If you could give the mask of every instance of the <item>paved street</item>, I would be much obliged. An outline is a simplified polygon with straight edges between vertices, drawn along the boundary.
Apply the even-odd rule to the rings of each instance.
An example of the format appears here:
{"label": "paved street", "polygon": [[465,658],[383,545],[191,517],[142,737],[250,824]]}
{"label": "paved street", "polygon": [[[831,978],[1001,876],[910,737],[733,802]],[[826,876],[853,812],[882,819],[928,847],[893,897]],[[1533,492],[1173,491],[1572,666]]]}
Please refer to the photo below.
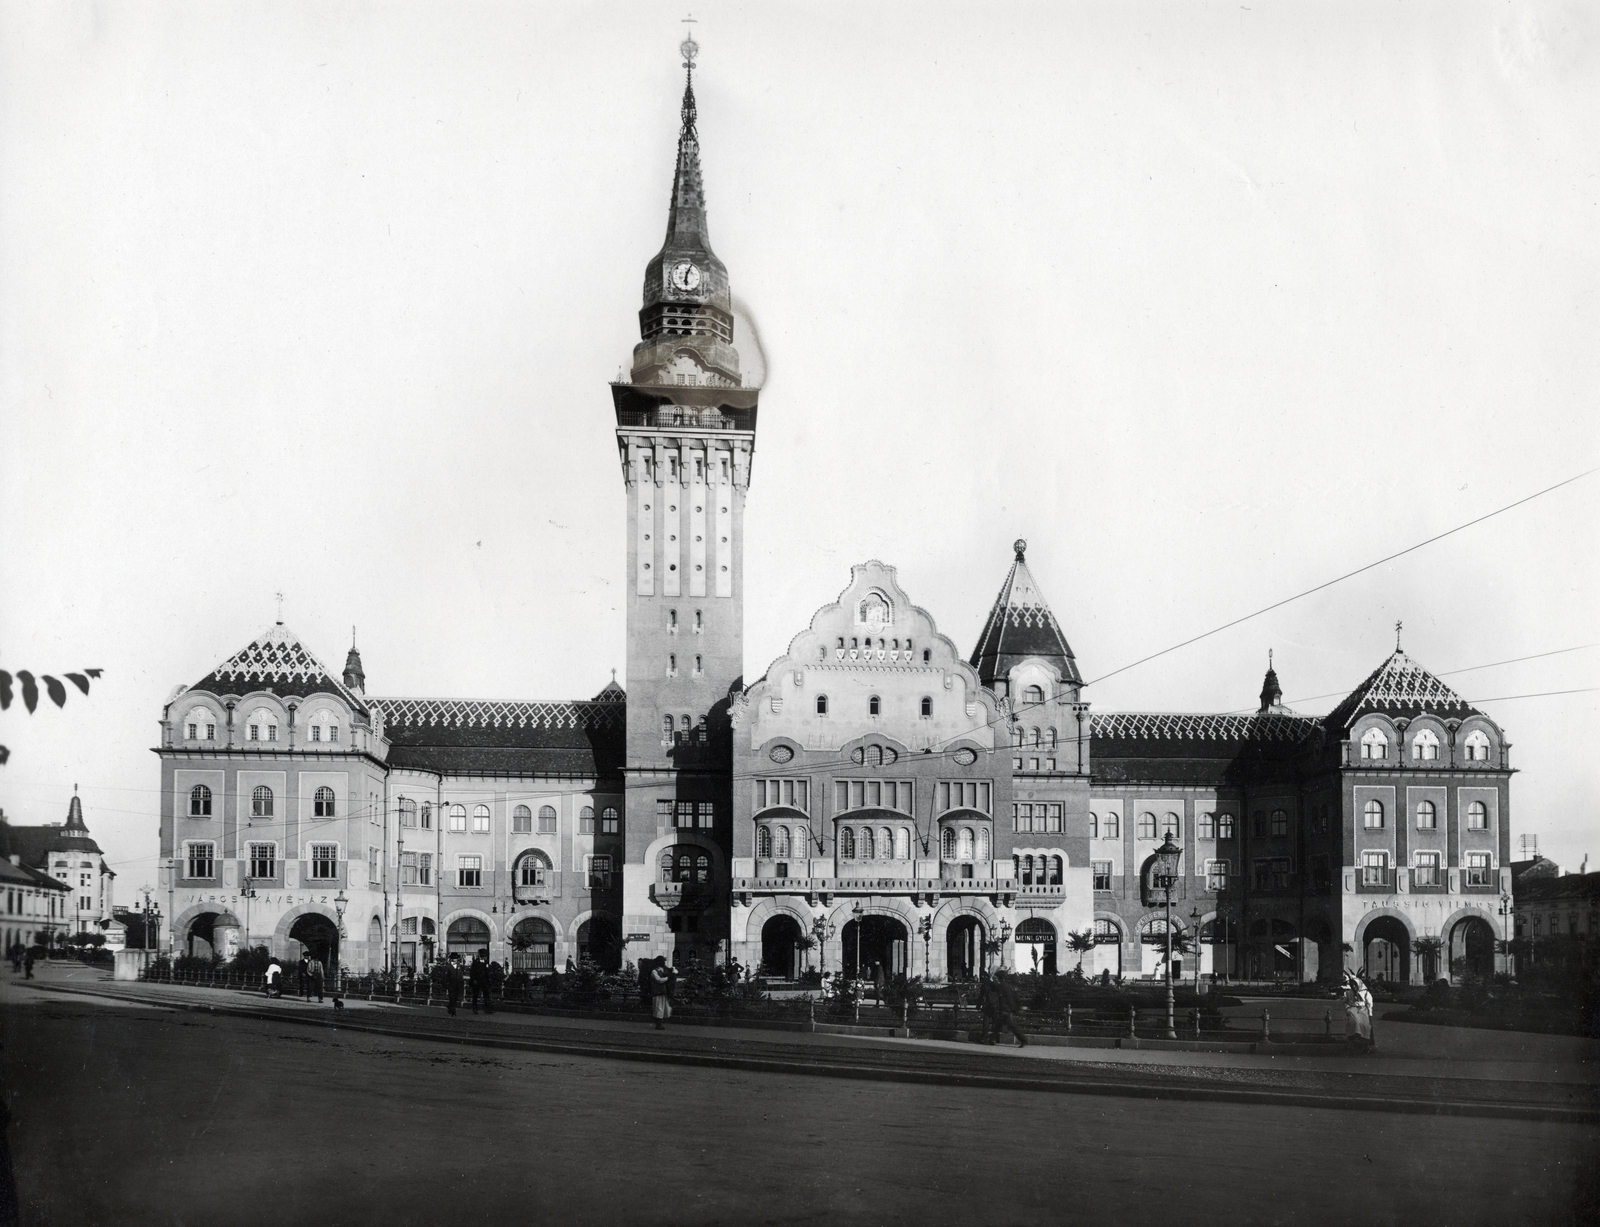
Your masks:
{"label": "paved street", "polygon": [[1600,1160],[1595,1128],[1568,1124],[937,1087],[517,1053],[62,996],[8,986],[0,1000],[11,1142],[26,1224],[447,1223],[512,1216],[519,1222],[636,1223],[985,1222],[1493,1224],[1583,1221],[1576,1196]]}

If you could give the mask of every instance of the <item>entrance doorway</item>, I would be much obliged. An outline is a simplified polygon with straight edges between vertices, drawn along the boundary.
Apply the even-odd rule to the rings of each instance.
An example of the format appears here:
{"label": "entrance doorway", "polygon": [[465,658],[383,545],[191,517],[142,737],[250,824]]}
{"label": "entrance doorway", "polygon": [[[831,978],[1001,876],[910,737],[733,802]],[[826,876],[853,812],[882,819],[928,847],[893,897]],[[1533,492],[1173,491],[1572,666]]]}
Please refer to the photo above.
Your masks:
{"label": "entrance doorway", "polygon": [[869,915],[846,923],[842,931],[844,971],[847,977],[872,977],[874,964],[881,965],[886,977],[907,971],[908,936],[905,926],[897,920],[886,916]]}
{"label": "entrance doorway", "polygon": [[237,951],[239,926],[237,919],[226,913],[208,912],[198,916],[191,922],[185,935],[186,954],[203,958],[231,958]]}
{"label": "entrance doorway", "polygon": [[761,969],[769,976],[785,979],[798,979],[800,971],[800,953],[797,943],[802,934],[801,927],[795,918],[784,914],[770,919],[763,925],[761,935]]}
{"label": "entrance doorway", "polygon": [[982,924],[975,916],[961,916],[952,920],[947,930],[947,977],[953,980],[967,980],[975,978],[987,965],[987,958],[983,949],[984,931]]}
{"label": "entrance doorway", "polygon": [[289,929],[289,940],[299,942],[305,951],[306,957],[318,959],[324,966],[329,981],[338,984],[335,974],[339,951],[339,941],[338,932],[334,922],[326,917],[314,913],[300,916]]}
{"label": "entrance doorway", "polygon": [[1481,917],[1469,917],[1456,924],[1451,933],[1449,966],[1454,975],[1492,976],[1494,969],[1495,938],[1492,926]]}
{"label": "entrance doorway", "polygon": [[613,972],[620,969],[623,948],[621,930],[616,920],[604,914],[594,914],[580,925],[577,934],[577,944],[581,957],[586,957],[605,971]]}
{"label": "entrance doorway", "polygon": [[446,935],[446,956],[459,954],[464,962],[470,963],[481,950],[487,956],[490,943],[490,932],[486,923],[477,917],[463,917],[452,922],[448,927]]}
{"label": "entrance doorway", "polygon": [[1017,971],[1049,975],[1057,975],[1057,941],[1055,927],[1043,919],[1031,918],[1021,922],[1015,932]]}
{"label": "entrance doorway", "polygon": [[1364,937],[1363,963],[1367,976],[1395,983],[1410,983],[1410,938],[1404,924],[1395,917],[1379,917],[1367,925]]}
{"label": "entrance doorway", "polygon": [[555,929],[548,921],[535,917],[527,917],[517,923],[512,932],[511,971],[525,973],[531,976],[550,975],[555,969]]}

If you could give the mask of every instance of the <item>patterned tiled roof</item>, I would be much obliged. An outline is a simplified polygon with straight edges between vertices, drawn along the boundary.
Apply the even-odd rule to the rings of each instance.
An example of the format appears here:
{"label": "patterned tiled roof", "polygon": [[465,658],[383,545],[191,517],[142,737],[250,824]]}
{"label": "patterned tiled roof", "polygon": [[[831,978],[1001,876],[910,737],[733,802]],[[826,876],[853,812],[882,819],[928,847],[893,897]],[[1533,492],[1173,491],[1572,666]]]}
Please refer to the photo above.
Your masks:
{"label": "patterned tiled roof", "polygon": [[1448,686],[1398,649],[1379,668],[1363,682],[1324,719],[1329,730],[1344,730],[1360,715],[1370,711],[1392,716],[1413,717],[1423,712],[1442,717],[1461,719],[1479,713]]}
{"label": "patterned tiled roof", "polygon": [[626,705],[608,696],[586,701],[513,701],[407,698],[374,698],[368,701],[382,716],[387,733],[399,727],[414,728],[561,730],[587,728],[624,729]]}
{"label": "patterned tiled roof", "polygon": [[1255,714],[1140,712],[1106,713],[1095,712],[1091,716],[1092,735],[1096,740],[1232,743],[1246,742],[1295,744],[1303,741],[1317,729],[1319,722],[1316,718],[1285,714]]}
{"label": "patterned tiled roof", "polygon": [[280,622],[269,628],[213,670],[192,688],[219,694],[240,694],[263,689],[281,697],[300,697],[319,692],[338,694],[356,710],[365,713],[366,705],[338,679],[300,642],[298,637]]}
{"label": "patterned tiled roof", "polygon": [[984,685],[993,688],[997,679],[1004,678],[1017,663],[1029,657],[1041,657],[1057,667],[1064,683],[1081,683],[1082,679],[1072,652],[1048,604],[1025,562],[1026,542],[1018,540],[1015,561],[1002,586],[970,660]]}

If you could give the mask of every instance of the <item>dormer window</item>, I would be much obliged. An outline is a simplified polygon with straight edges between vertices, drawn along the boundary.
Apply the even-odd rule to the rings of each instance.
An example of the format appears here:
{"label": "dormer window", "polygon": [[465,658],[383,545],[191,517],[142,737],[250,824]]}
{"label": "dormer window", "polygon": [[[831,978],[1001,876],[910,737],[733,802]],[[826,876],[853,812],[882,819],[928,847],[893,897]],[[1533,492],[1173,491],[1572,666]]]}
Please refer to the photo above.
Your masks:
{"label": "dormer window", "polygon": [[1473,730],[1466,738],[1464,744],[1465,757],[1467,761],[1488,761],[1490,745],[1488,737],[1480,730]]}
{"label": "dormer window", "polygon": [[1436,735],[1430,729],[1423,729],[1418,733],[1413,742],[1413,758],[1420,761],[1436,761],[1439,756],[1440,743]]}
{"label": "dormer window", "polygon": [[1023,704],[1038,705],[1044,703],[1044,693],[1042,687],[1035,685],[1030,685],[1023,690],[1022,698]]}
{"label": "dormer window", "polygon": [[1362,760],[1382,760],[1387,758],[1388,739],[1379,728],[1371,728],[1362,736],[1360,744],[1361,750],[1360,756]]}

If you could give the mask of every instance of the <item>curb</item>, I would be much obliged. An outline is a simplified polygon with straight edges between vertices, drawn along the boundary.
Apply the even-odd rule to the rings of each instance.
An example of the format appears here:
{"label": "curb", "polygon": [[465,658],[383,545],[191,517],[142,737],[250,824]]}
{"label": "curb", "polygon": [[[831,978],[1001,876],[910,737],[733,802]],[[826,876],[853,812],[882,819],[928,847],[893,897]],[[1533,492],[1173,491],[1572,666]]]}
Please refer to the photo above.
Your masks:
{"label": "curb", "polygon": [[1005,1075],[829,1064],[824,1061],[800,1062],[782,1058],[627,1048],[530,1037],[504,1037],[402,1028],[326,1016],[253,1009],[239,1005],[180,1002],[81,987],[38,986],[49,992],[126,1001],[182,1012],[205,1013],[377,1035],[399,1039],[613,1060],[869,1081],[1000,1090],[1090,1095],[1198,1102],[1215,1102],[1428,1115],[1534,1120],[1581,1124],[1600,1124],[1600,1108],[1458,1100],[1399,1100],[1348,1094],[1145,1083],[1099,1077],[1045,1081]]}

